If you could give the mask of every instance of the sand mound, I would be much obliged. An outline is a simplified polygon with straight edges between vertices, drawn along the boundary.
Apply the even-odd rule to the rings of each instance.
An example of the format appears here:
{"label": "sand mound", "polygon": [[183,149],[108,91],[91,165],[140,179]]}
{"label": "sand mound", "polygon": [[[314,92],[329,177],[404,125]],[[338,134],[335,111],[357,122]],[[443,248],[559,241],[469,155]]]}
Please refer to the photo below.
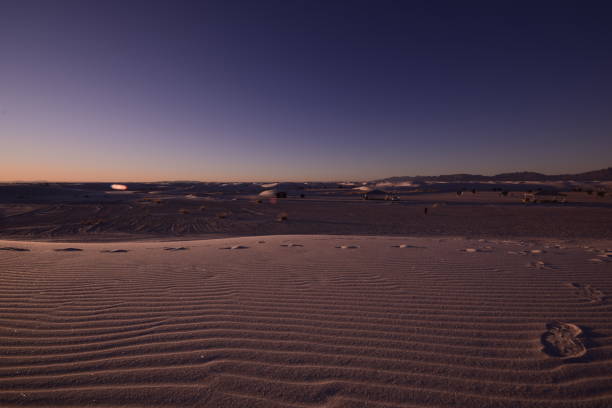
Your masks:
{"label": "sand mound", "polygon": [[275,190],[266,190],[259,193],[259,197],[266,198],[272,198],[276,197],[277,193],[277,191]]}
{"label": "sand mound", "polygon": [[266,188],[271,189],[276,187],[280,184],[278,183],[268,183],[266,184],[261,184],[262,189],[263,188]]}

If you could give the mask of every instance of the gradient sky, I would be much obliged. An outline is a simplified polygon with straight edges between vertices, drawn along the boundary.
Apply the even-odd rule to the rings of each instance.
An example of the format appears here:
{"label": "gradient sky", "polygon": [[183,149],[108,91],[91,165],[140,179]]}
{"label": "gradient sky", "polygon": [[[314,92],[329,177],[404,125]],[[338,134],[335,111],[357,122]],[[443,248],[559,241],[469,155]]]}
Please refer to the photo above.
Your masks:
{"label": "gradient sky", "polygon": [[0,180],[100,181],[187,180],[308,180],[371,179],[397,175],[432,175],[462,172],[489,174],[521,170],[560,173],[584,171],[612,166],[612,1],[434,1],[291,1],[127,1],[0,0]]}

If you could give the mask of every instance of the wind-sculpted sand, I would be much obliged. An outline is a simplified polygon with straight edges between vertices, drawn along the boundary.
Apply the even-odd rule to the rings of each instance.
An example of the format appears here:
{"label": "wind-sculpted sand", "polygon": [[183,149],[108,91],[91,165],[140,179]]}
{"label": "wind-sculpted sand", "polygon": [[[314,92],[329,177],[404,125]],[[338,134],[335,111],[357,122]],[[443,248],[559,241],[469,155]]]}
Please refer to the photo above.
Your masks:
{"label": "wind-sculpted sand", "polygon": [[[67,251],[66,244],[0,241],[1,248],[26,248],[31,251],[0,251],[0,406],[61,407],[431,407],[607,408],[612,406],[612,309],[603,296],[612,292],[612,263],[589,263],[595,253],[608,253],[610,242],[568,242],[480,240],[397,237],[323,236],[293,235],[173,242],[73,243],[80,251]],[[555,268],[525,268],[526,259],[552,264]]]}

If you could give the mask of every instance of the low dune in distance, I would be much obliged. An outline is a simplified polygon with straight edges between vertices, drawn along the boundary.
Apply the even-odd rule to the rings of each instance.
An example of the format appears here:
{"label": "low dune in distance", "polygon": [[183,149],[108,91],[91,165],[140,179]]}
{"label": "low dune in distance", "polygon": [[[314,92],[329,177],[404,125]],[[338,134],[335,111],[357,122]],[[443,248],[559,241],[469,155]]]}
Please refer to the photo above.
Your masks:
{"label": "low dune in distance", "polygon": [[63,407],[99,406],[104,407],[499,407],[612,407],[612,242],[603,240],[419,238],[376,236],[276,235],[171,242],[48,243],[0,240],[0,406]]}

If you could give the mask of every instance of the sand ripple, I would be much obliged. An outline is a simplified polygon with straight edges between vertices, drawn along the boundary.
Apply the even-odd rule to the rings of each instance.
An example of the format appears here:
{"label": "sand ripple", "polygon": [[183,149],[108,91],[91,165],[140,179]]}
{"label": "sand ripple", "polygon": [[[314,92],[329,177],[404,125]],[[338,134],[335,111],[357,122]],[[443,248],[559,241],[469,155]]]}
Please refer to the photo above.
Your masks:
{"label": "sand ripple", "polygon": [[[525,258],[507,254],[517,244],[496,242],[494,252],[462,253],[474,244],[464,240],[409,239],[420,250],[396,250],[398,238],[368,237],[266,236],[267,245],[257,245],[258,237],[240,239],[247,251],[221,251],[217,248],[238,249],[234,239],[173,243],[120,243],[115,247],[129,252],[119,257],[103,253],[109,244],[80,244],[85,250],[76,257],[55,252],[61,244],[28,243],[29,254],[0,252],[0,406],[63,407],[99,406],[104,407],[450,407],[590,408],[612,406],[612,312],[603,295],[612,291],[612,264],[597,265],[585,261],[584,250],[563,249],[563,255],[539,254],[556,268],[525,268]],[[292,238],[301,243],[298,251],[284,248]],[[189,244],[189,250],[169,253],[164,248],[181,248]]]}

